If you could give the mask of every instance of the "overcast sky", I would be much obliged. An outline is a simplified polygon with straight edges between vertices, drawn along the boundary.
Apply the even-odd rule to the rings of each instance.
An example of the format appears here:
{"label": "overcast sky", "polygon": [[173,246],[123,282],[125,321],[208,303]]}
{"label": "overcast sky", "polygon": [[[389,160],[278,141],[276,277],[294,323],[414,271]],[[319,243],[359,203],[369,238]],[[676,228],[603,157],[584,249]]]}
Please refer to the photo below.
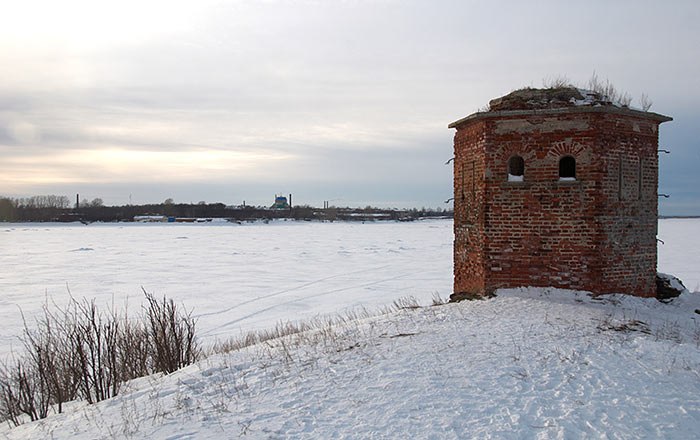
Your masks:
{"label": "overcast sky", "polygon": [[660,156],[660,191],[672,196],[660,201],[661,214],[700,214],[700,151],[697,131],[700,109],[700,2],[587,1],[583,2],[353,1],[172,1],[25,0],[6,2],[0,8],[0,196],[52,194],[98,198],[113,204],[160,202],[170,197],[177,202],[272,203],[275,193],[294,193],[294,203],[322,206],[324,199],[341,206],[441,206],[451,195],[452,170],[443,163],[452,156],[452,131],[446,125],[485,106],[489,100],[524,86],[541,87],[544,79],[562,75],[584,85],[594,71],[637,100],[645,92],[654,103],[650,110],[675,117],[661,126],[660,142],[673,154]]}

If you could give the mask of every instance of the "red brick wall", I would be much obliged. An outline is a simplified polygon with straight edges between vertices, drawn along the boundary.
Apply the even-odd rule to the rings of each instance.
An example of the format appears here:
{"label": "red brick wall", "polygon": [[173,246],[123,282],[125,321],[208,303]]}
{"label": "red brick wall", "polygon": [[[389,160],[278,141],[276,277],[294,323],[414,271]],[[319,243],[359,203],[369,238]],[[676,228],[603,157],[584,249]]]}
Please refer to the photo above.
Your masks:
{"label": "red brick wall", "polygon": [[[598,293],[622,292],[651,297],[655,293],[657,193],[657,135],[658,122],[614,113],[596,112],[563,112],[559,114],[487,117],[461,123],[455,136],[455,244],[454,249],[455,291],[479,291],[486,287],[549,286],[586,290]],[[514,154],[522,156],[525,162],[524,182],[507,182],[507,161]],[[571,154],[576,160],[576,182],[560,182],[558,176],[559,158]]]}
{"label": "red brick wall", "polygon": [[599,216],[601,226],[599,248],[603,266],[601,284],[597,290],[602,293],[626,292],[641,296],[655,296],[655,280],[657,255],[658,157],[658,123],[640,118],[624,117],[611,114],[600,114],[600,131],[599,142],[606,167],[602,180],[603,193]]}
{"label": "red brick wall", "polygon": [[455,292],[466,291],[478,291],[484,289],[484,267],[483,263],[484,249],[484,221],[483,202],[485,185],[484,178],[485,156],[485,121],[479,121],[456,132],[454,140],[455,149],[454,172],[454,209],[455,213],[454,230],[455,237],[454,254]]}

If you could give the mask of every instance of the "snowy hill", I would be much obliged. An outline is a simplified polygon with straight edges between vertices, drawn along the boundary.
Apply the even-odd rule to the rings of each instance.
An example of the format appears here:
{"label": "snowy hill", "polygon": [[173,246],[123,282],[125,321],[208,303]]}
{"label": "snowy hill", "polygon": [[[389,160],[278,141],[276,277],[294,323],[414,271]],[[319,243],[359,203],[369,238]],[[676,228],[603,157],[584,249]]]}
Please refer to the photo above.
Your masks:
{"label": "snowy hill", "polygon": [[614,295],[594,299],[580,292],[533,288],[501,290],[495,299],[400,310],[374,317],[351,320],[211,357],[168,376],[134,380],[118,397],[94,405],[76,404],[65,413],[0,432],[0,437],[11,439],[62,438],[92,439],[117,438],[182,439],[207,438],[436,438],[694,438],[700,428],[700,328],[700,294],[685,293],[667,305],[656,300]]}

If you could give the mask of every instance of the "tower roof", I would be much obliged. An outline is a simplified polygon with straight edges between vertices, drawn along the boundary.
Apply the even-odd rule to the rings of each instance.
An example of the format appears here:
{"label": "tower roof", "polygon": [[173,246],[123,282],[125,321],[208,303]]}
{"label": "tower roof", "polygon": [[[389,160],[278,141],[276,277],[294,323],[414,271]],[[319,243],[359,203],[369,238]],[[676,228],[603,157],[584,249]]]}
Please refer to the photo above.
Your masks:
{"label": "tower roof", "polygon": [[625,107],[621,104],[611,100],[599,93],[574,87],[561,87],[544,89],[526,88],[514,91],[509,94],[499,98],[494,99],[489,102],[489,111],[548,109],[561,108],[579,106],[608,106]]}
{"label": "tower roof", "polygon": [[612,100],[598,92],[572,87],[562,87],[544,89],[526,88],[514,91],[502,97],[493,99],[489,103],[489,110],[484,112],[478,112],[447,125],[451,128],[455,128],[464,122],[488,117],[579,112],[607,112],[620,113],[655,120],[661,123],[672,120],[672,118],[664,115],[632,108]]}

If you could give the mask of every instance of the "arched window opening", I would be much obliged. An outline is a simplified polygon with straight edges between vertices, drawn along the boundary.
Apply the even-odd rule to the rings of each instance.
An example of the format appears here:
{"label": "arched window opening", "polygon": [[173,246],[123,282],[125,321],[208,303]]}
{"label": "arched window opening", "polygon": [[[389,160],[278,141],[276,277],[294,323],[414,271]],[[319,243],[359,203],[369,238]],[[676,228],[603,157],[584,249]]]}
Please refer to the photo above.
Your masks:
{"label": "arched window opening", "polygon": [[513,155],[508,161],[508,181],[524,181],[524,161],[522,157],[517,155]]}
{"label": "arched window opening", "polygon": [[576,163],[575,159],[571,156],[565,156],[560,159],[559,164],[559,181],[576,181]]}

